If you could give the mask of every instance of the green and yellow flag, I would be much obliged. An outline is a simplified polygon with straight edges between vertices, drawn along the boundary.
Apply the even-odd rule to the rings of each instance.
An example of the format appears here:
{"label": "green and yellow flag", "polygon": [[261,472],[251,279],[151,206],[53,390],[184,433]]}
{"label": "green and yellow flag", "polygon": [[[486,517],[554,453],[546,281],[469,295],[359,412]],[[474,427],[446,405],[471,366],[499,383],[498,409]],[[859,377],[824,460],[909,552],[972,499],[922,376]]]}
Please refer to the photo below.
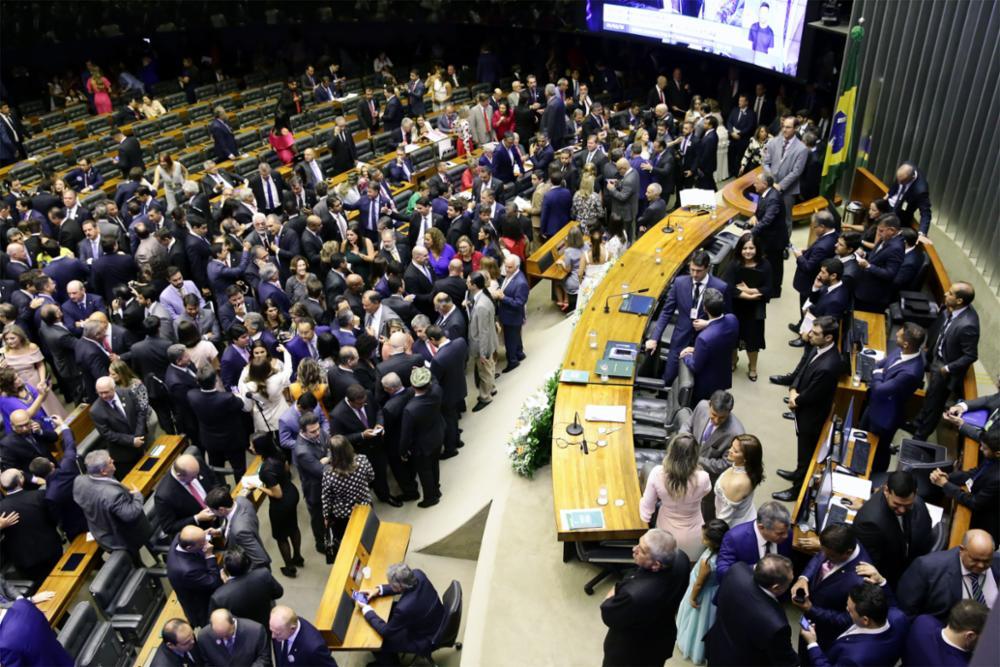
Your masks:
{"label": "green and yellow flag", "polygon": [[850,32],[847,61],[841,80],[841,89],[836,111],[834,115],[822,173],[821,192],[831,200],[831,192],[835,187],[841,175],[850,162],[853,134],[852,129],[854,121],[859,74],[858,61],[864,31],[861,26],[854,26]]}

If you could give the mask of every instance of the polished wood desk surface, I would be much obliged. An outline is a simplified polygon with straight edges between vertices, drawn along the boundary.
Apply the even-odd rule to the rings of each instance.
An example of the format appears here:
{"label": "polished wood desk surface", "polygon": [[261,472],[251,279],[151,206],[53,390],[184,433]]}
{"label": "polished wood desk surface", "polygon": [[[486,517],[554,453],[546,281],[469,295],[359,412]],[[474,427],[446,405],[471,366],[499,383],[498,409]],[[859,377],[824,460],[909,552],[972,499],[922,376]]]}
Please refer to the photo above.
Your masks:
{"label": "polished wood desk surface", "polygon": [[[258,510],[266,495],[258,488],[249,491],[246,495]],[[255,455],[247,468],[247,475],[258,475],[262,464],[262,459],[259,455]],[[237,483],[232,492],[234,498],[244,494],[243,480],[241,478]]]}
{"label": "polished wood desk surface", "polygon": [[[88,540],[86,533],[76,537],[67,548],[49,575],[39,587],[39,591],[52,591],[56,594],[53,599],[37,605],[52,625],[59,623],[80,590],[86,582],[87,575],[98,563],[99,548],[95,540]],[[126,488],[136,488],[147,498],[187,444],[184,435],[160,435],[149,450],[162,446],[162,451],[154,458],[147,453],[122,481]],[[148,461],[152,461],[152,467],[145,471],[139,469]]]}
{"label": "polished wood desk surface", "polygon": [[[565,278],[569,273],[559,261],[563,254],[565,247],[565,240],[571,230],[578,227],[579,223],[575,221],[571,221],[548,239],[526,258],[525,272],[529,280],[536,281],[542,279],[559,281]],[[552,262],[545,266],[550,258]]]}
{"label": "polished wood desk surface", "polygon": [[[552,454],[554,515],[557,538],[561,541],[627,539],[639,536],[646,528],[639,515],[640,490],[635,466],[631,417],[632,399],[632,378],[610,378],[605,384],[594,378],[588,385],[559,384],[554,409]],[[649,288],[648,296],[656,298],[664,291],[689,255],[710,237],[725,227],[738,212],[727,206],[715,216],[675,211],[637,240],[608,272],[593,294],[573,332],[562,365],[563,370],[586,370],[596,379],[595,369],[609,339],[642,344],[649,318],[619,312],[620,299],[612,299],[610,314],[603,313],[605,298],[623,291]],[[562,526],[561,511],[596,507],[601,486],[607,487],[609,502],[603,507],[605,528],[570,531]],[[625,423],[589,423],[582,420],[587,404],[627,406]],[[590,454],[584,455],[580,446],[581,438],[568,436],[564,430],[578,412],[583,426]],[[598,348],[590,349],[588,332],[598,331]],[[679,230],[667,235],[661,230],[669,224]],[[606,446],[598,446],[598,440],[608,441]],[[662,263],[656,263],[657,249]]]}
{"label": "polished wood desk surface", "polygon": [[90,412],[90,404],[85,403],[81,403],[67,416],[64,422],[71,430],[77,447],[96,429]]}
{"label": "polished wood desk surface", "polygon": [[[742,215],[749,217],[754,215],[756,208],[756,204],[745,196],[745,191],[751,188],[759,173],[763,173],[763,167],[758,167],[731,181],[722,190],[723,199],[727,205],[734,207]],[[792,218],[796,221],[808,219],[815,213],[822,210],[826,210],[829,205],[828,200],[822,196],[818,196],[795,205],[792,210]],[[840,204],[840,198],[836,197],[835,204]]]}
{"label": "polished wood desk surface", "polygon": [[[381,521],[370,555],[366,555],[360,543],[366,520],[372,510],[371,506],[355,506],[326,583],[323,596],[315,617],[314,624],[323,635],[331,650],[378,650],[382,644],[382,637],[375,632],[364,618],[359,607],[355,605],[344,640],[340,642],[332,631],[334,619],[343,593],[372,588],[387,582],[387,570],[390,565],[404,561],[412,530],[410,525]],[[371,601],[372,608],[384,620],[388,619],[394,600],[392,596],[382,596]],[[356,558],[360,558],[362,567],[367,566],[371,571],[371,577],[356,585],[350,572]]]}
{"label": "polished wood desk surface", "polygon": [[[840,410],[842,402],[844,410],[851,397],[855,399],[856,408],[856,414],[860,416],[861,401],[865,400],[868,389],[868,384],[862,381],[855,387],[853,383],[853,377],[857,367],[857,353],[852,351],[850,355],[851,366],[850,373],[842,376],[838,383],[838,395],[836,404]],[[855,311],[854,316],[857,321],[865,321],[868,326],[868,344],[865,346],[883,353],[888,353],[887,336],[887,320],[884,314]]]}

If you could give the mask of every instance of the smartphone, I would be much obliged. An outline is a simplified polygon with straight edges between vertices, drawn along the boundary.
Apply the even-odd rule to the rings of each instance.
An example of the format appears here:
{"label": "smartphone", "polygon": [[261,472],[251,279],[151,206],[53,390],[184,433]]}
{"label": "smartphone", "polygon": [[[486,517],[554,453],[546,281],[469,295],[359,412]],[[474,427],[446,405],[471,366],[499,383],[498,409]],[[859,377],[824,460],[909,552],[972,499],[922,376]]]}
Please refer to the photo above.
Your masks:
{"label": "smartphone", "polygon": [[368,604],[369,600],[368,596],[364,593],[360,591],[354,591],[351,597],[356,601],[362,604]]}
{"label": "smartphone", "polygon": [[801,628],[805,630],[809,630],[810,628],[810,623],[808,619],[804,616],[802,616],[799,623]]}

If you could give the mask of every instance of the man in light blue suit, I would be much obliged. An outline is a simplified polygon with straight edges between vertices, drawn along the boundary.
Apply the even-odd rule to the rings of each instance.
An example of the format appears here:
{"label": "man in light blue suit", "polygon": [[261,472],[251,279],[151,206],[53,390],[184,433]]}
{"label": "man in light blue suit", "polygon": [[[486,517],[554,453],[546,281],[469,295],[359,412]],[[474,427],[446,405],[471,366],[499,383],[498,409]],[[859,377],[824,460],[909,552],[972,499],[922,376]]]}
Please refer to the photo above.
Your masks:
{"label": "man in light blue suit", "polygon": [[300,428],[300,419],[302,415],[310,412],[316,415],[323,430],[329,434],[330,430],[327,418],[314,395],[309,392],[305,392],[285,411],[279,416],[278,425],[279,443],[290,455],[295,446],[295,442],[298,437]]}
{"label": "man in light blue suit", "polygon": [[690,369],[694,376],[693,398],[695,402],[709,398],[717,390],[726,390],[732,387],[732,354],[738,344],[739,334],[739,324],[735,315],[724,313],[725,303],[722,292],[713,288],[708,288],[703,299],[703,306],[709,322],[696,338],[693,346],[688,346],[680,352],[680,358]]}
{"label": "man in light blue suit", "polygon": [[872,472],[883,472],[887,470],[890,462],[890,446],[897,430],[905,419],[904,410],[908,399],[923,385],[924,361],[921,351],[926,337],[926,331],[916,323],[906,323],[897,331],[896,338],[898,347],[877,363],[877,367],[869,384],[869,393],[867,406],[860,423],[860,427],[879,436],[879,445],[874,456]]}

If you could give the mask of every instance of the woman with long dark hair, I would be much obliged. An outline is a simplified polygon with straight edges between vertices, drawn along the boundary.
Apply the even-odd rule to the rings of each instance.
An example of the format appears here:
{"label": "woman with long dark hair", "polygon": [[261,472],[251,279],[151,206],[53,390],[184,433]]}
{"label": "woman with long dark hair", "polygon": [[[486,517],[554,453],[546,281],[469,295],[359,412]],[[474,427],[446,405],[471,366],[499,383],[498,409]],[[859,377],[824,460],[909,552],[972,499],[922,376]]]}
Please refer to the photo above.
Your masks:
{"label": "woman with long dark hair", "polygon": [[269,497],[268,511],[273,538],[278,546],[284,565],[280,570],[285,576],[296,577],[297,567],[305,566],[301,553],[301,533],[298,525],[297,510],[300,495],[298,490],[292,482],[289,465],[279,448],[276,437],[270,433],[256,433],[251,438],[250,451],[262,457],[262,464],[258,476],[261,484],[255,487]]}
{"label": "woman with long dark hair", "polygon": [[336,435],[330,438],[330,454],[329,463],[323,473],[321,494],[324,520],[338,541],[342,538],[352,511],[356,505],[372,505],[370,486],[374,479],[374,472],[370,462],[364,454],[356,454],[350,442],[344,436]]}
{"label": "woman with long dark hair", "polygon": [[756,507],[754,503],[754,491],[765,478],[762,460],[762,447],[759,440],[754,435],[744,434],[734,438],[726,457],[732,465],[719,476],[714,487],[716,518],[724,520],[731,528],[756,518]]}
{"label": "woman with long dark hair", "polygon": [[282,361],[271,358],[267,348],[261,341],[256,341],[251,346],[249,362],[242,372],[238,384],[241,394],[245,396],[251,393],[255,403],[253,417],[255,430],[259,432],[272,432],[277,436],[278,419],[289,407],[284,394],[289,382],[292,369],[291,353],[282,345],[278,343],[277,350],[284,356]]}
{"label": "woman with long dark hair", "polygon": [[[746,232],[740,237],[734,252],[734,259],[725,275],[724,280],[734,287],[733,313],[739,322],[739,348],[747,352],[749,367],[747,375],[752,382],[757,380],[757,364],[759,351],[766,347],[765,332],[766,308],[772,293],[772,268],[762,252],[762,248],[750,232]],[[738,364],[738,350],[734,350],[732,364],[734,371]]]}

